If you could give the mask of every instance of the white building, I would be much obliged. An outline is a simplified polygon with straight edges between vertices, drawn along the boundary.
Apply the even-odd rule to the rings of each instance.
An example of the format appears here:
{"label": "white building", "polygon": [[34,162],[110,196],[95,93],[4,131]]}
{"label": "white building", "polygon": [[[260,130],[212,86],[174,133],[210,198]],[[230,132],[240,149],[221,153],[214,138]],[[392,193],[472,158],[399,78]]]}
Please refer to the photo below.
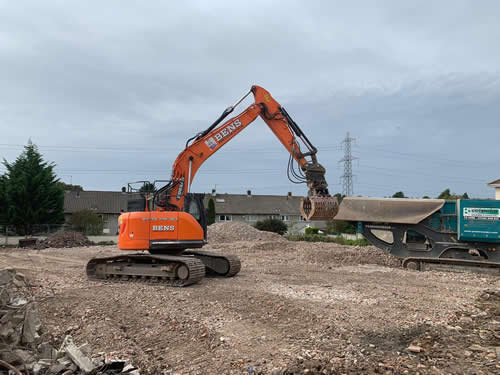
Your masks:
{"label": "white building", "polygon": [[496,200],[500,200],[500,179],[498,179],[496,180],[489,183],[488,182],[488,186],[495,188],[495,198]]}

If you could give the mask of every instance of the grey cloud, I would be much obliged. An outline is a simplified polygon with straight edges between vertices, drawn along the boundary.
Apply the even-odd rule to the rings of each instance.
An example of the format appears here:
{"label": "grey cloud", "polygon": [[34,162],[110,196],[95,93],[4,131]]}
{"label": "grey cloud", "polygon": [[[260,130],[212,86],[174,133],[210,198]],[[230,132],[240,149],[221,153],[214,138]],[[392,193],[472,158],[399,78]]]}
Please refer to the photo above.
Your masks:
{"label": "grey cloud", "polygon": [[[298,1],[237,3],[196,1],[159,4],[140,2],[89,2],[70,4],[61,1],[13,3],[0,1],[0,119],[5,141],[0,143],[24,144],[30,136],[41,146],[91,147],[88,152],[64,151],[41,147],[47,158],[56,162],[64,175],[90,189],[115,189],[136,178],[167,178],[173,161],[188,137],[209,125],[230,104],[254,84],[265,86],[288,110],[320,149],[320,159],[327,167],[332,189],[338,190],[340,142],[348,130],[358,139],[357,193],[384,196],[404,188],[416,196],[449,188],[482,196],[492,195],[483,182],[497,178],[492,162],[497,156],[495,141],[500,135],[497,124],[500,74],[498,70],[500,28],[496,19],[500,6],[495,0],[475,4],[465,1],[419,2],[304,2]],[[290,190],[302,195],[305,189],[288,183],[285,174],[287,155],[262,121],[258,121],[206,163],[195,180],[195,189],[207,191],[216,184],[227,191],[241,192],[250,187],[270,194]],[[20,149],[0,146],[0,156],[12,160]],[[158,152],[126,152],[127,148],[149,148]],[[115,147],[116,151],[101,151],[98,147]],[[263,168],[261,176],[253,171]]]}

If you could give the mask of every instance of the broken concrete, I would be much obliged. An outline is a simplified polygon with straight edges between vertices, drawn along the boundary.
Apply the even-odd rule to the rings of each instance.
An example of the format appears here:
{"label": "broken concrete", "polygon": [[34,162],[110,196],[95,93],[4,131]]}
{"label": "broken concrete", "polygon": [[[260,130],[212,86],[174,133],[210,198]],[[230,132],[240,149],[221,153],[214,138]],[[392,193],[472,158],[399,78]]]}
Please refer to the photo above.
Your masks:
{"label": "broken concrete", "polygon": [[[79,347],[75,345],[71,336],[66,336],[58,352],[51,343],[43,340],[45,336],[41,334],[41,322],[36,303],[32,300],[27,283],[23,275],[19,274],[13,269],[1,269],[0,274],[0,360],[8,365],[0,364],[0,374],[4,373],[5,366],[10,367],[11,373],[13,368],[22,373],[31,373],[35,375],[48,374],[88,374],[104,363],[100,357],[92,358],[90,345],[86,344]],[[99,374],[120,373],[115,371],[109,372],[104,368]],[[138,374],[137,369],[128,367],[133,371],[128,373]]]}
{"label": "broken concrete", "polygon": [[74,343],[72,336],[66,336],[60,349],[60,352],[64,351],[68,356],[84,373],[88,373],[94,370],[96,366],[92,363],[91,359],[84,354]]}

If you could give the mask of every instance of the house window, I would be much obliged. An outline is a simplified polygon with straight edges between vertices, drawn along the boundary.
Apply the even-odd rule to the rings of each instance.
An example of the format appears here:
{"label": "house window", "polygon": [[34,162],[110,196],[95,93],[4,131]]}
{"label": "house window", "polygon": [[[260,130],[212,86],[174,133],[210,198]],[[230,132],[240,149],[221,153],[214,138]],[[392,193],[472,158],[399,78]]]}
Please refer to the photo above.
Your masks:
{"label": "house window", "polygon": [[247,219],[249,220],[247,221],[257,221],[258,219],[257,215],[248,215]]}
{"label": "house window", "polygon": [[219,221],[232,221],[232,216],[230,215],[219,215]]}
{"label": "house window", "polygon": [[288,215],[281,215],[280,218],[282,221],[287,221],[289,220]]}

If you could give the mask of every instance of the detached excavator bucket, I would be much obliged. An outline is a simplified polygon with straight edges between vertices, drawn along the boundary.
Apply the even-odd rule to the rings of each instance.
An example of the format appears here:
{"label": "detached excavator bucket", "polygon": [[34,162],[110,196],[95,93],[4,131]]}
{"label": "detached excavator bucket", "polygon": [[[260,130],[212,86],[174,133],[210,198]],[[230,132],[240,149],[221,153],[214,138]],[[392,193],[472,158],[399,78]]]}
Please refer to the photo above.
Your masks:
{"label": "detached excavator bucket", "polygon": [[318,196],[316,197],[308,197],[302,198],[300,206],[301,213],[303,217],[307,220],[311,220],[315,221],[320,220],[331,220],[335,217],[337,213],[339,208],[338,201],[336,197],[324,197]]}

